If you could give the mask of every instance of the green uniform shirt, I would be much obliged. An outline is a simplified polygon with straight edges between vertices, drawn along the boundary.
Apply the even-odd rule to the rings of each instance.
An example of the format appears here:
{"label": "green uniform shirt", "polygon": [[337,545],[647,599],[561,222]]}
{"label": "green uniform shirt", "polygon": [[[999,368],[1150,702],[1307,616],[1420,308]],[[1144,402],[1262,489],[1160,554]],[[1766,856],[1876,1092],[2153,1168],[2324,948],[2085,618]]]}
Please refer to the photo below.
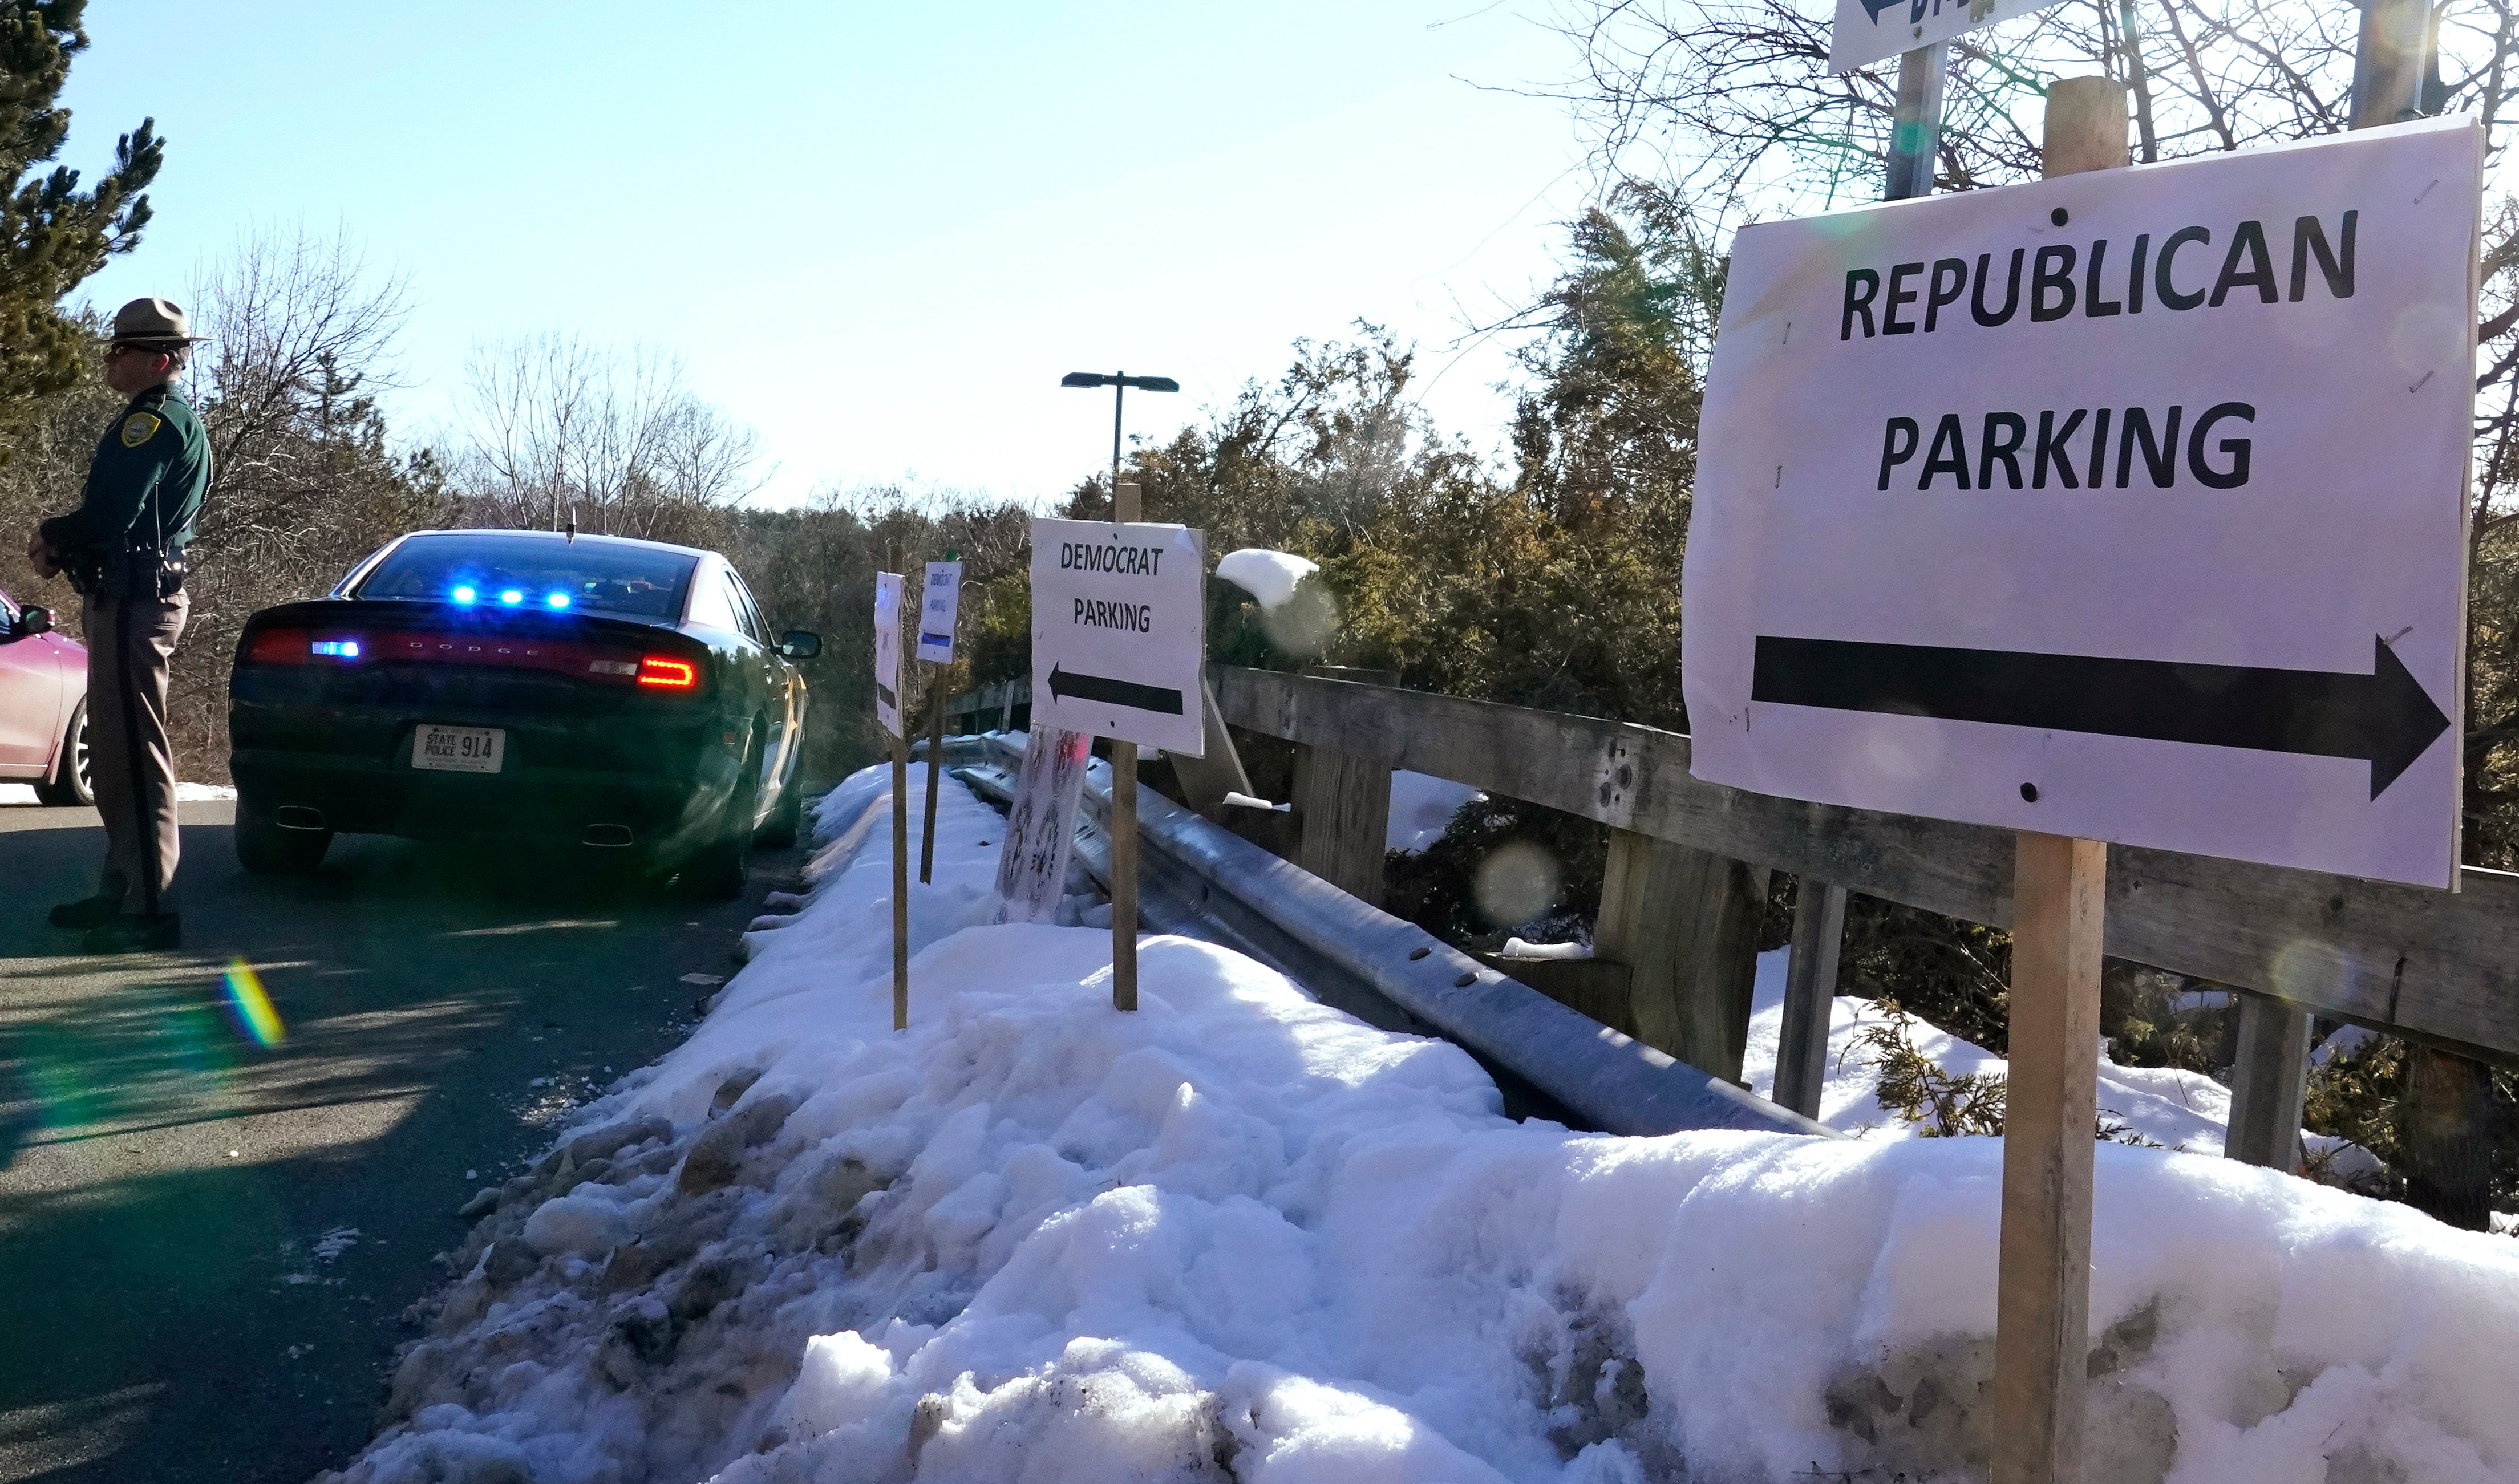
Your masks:
{"label": "green uniform shirt", "polygon": [[44,521],[40,534],[55,549],[159,550],[178,555],[192,538],[211,472],[210,449],[198,414],[167,384],[141,392],[106,432],[91,464],[78,509]]}

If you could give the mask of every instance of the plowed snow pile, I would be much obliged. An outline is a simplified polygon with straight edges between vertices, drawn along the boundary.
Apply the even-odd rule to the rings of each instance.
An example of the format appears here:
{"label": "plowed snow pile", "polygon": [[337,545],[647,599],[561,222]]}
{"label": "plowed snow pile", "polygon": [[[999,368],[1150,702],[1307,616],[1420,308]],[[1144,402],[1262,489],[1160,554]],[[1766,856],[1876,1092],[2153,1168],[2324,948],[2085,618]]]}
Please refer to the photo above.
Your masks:
{"label": "plowed snow pile", "polygon": [[[502,1191],[459,1257],[464,1273],[395,1375],[384,1432],[343,1476],[350,1481],[1125,1481],[1758,1480],[1969,1476],[1980,1468],[1993,1314],[2000,1141],[1587,1136],[1503,1118],[1489,1079],[1459,1050],[1366,1028],[1245,958],[1180,938],[1146,942],[1140,1014],[1109,1009],[1107,932],[986,924],[1000,819],[956,785],[942,801],[936,885],[915,890],[912,1030],[890,1031],[887,780],[869,771],[823,801],[817,889],[797,915],[752,936],[753,957],[687,1044],[597,1104],[542,1164]],[[2103,1144],[2093,1289],[2091,1481],[2506,1481],[2519,1475],[2519,1244],[2213,1157]]]}

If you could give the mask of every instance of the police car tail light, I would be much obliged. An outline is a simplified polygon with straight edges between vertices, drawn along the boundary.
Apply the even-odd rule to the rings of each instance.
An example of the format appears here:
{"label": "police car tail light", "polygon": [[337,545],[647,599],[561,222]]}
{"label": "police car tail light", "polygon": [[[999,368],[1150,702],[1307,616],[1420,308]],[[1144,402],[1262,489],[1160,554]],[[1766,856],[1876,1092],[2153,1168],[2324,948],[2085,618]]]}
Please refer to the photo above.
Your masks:
{"label": "police car tail light", "polygon": [[697,667],[692,661],[669,656],[649,655],[641,659],[637,681],[641,686],[672,689],[687,689],[695,687],[699,679]]}
{"label": "police car tail light", "polygon": [[307,630],[295,628],[271,628],[254,633],[246,641],[244,663],[263,665],[306,665],[313,661],[312,636]]}

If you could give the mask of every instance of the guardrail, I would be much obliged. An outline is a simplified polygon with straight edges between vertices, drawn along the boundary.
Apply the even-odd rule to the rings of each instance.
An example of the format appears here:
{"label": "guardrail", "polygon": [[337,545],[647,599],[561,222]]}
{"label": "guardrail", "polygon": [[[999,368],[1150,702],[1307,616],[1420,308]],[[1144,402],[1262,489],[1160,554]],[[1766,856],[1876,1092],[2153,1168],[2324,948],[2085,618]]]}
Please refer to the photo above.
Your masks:
{"label": "guardrail", "polygon": [[[1141,903],[1147,925],[1215,940],[1277,966],[1330,1003],[1377,1026],[1450,1039],[1496,1072],[1511,1104],[1586,1128],[1637,1136],[1720,1127],[1832,1137],[1834,1131],[1610,1028],[1241,838],[1140,785],[1137,819],[1142,842]],[[956,739],[946,747],[957,776],[999,802],[1011,803],[1022,753],[1011,738]],[[1077,852],[1089,873],[1109,885],[1110,771],[1096,762],[1085,780]]]}
{"label": "guardrail", "polygon": [[[1659,729],[1339,678],[1213,666],[1210,685],[1224,723],[1295,745],[1291,860],[1334,887],[1379,906],[1391,771],[1403,767],[1599,822],[1611,829],[1595,953],[1627,971],[1626,1026],[1640,1041],[1724,1079],[1739,1080],[1760,921],[1773,870],[1801,878],[1777,1099],[1808,1114],[1825,1041],[1847,891],[1998,928],[2011,926],[2014,841],[2011,831],[1783,799],[1702,782],[1689,775],[1690,738]],[[2228,1153],[2250,1162],[2295,1169],[2313,1014],[2399,1036],[2436,1052],[2409,1084],[2429,1134],[2409,1151],[2418,1187],[2442,1174],[2463,1186],[2484,1178],[2472,1128],[2489,1063],[2519,1067],[2519,874],[2464,868],[2455,894],[2125,846],[2109,847],[2106,952],[2115,957],[2209,981],[2241,992]],[[1025,678],[957,697],[949,716],[997,711],[1000,725],[1031,693]],[[1531,982],[1569,1003],[1582,1002],[1534,967]]]}

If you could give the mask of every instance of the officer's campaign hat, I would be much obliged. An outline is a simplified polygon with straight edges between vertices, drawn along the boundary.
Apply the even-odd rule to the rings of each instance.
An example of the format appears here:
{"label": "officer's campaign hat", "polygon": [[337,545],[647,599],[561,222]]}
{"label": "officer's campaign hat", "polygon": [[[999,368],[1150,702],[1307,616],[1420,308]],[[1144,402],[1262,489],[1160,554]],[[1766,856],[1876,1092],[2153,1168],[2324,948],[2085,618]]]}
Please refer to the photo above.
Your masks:
{"label": "officer's campaign hat", "polygon": [[207,338],[190,334],[188,318],[181,307],[163,298],[144,297],[129,302],[115,313],[111,341],[115,344],[129,344],[146,347],[171,347],[201,342]]}

